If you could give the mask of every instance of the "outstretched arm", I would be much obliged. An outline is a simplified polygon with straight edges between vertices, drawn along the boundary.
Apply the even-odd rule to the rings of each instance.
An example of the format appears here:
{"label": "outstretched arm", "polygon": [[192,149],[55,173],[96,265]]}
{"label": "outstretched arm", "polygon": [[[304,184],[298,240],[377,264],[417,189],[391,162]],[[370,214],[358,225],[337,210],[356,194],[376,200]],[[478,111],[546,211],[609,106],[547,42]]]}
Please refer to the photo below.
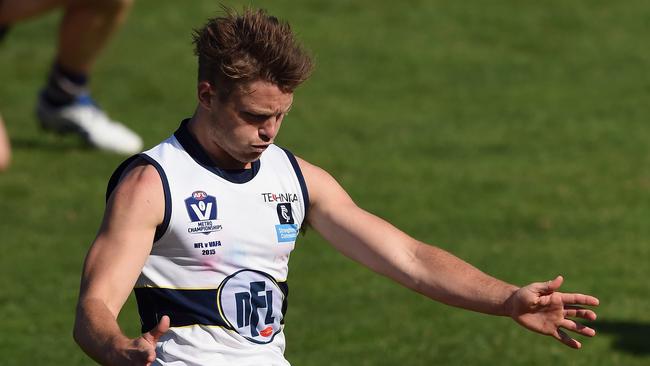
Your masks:
{"label": "outstretched arm", "polygon": [[88,253],[84,266],[74,328],[74,338],[80,346],[88,355],[101,364],[110,365],[149,365],[155,360],[155,346],[158,339],[169,327],[169,317],[164,317],[155,329],[135,339],[130,339],[122,333],[117,322],[117,317],[133,286],[151,250],[156,226],[162,221],[164,210],[164,201],[161,181],[155,168],[149,165],[139,165],[130,170],[124,177],[110,197],[101,228]]}
{"label": "outstretched arm", "polygon": [[299,163],[305,177],[310,196],[309,224],[344,255],[432,299],[454,306],[494,315],[509,316],[528,329],[554,337],[571,347],[579,348],[581,344],[559,331],[560,327],[589,336],[596,334],[593,330],[565,318],[576,317],[595,320],[595,312],[576,307],[582,305],[597,305],[598,300],[590,296],[555,292],[563,280],[557,279],[546,284],[532,284],[522,288],[504,282],[488,275],[455,256],[439,248],[417,241],[384,220],[358,207],[336,181],[323,170],[299,158]]}

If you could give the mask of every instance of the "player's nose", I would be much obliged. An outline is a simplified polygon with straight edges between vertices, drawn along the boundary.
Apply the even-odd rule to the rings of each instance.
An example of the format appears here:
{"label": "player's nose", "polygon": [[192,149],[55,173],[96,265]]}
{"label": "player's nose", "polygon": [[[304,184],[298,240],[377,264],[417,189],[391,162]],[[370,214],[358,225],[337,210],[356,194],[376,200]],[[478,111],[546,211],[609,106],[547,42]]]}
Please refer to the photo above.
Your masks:
{"label": "player's nose", "polygon": [[263,141],[268,142],[273,140],[278,132],[280,119],[276,116],[272,116],[265,121],[260,127],[258,131],[260,137]]}

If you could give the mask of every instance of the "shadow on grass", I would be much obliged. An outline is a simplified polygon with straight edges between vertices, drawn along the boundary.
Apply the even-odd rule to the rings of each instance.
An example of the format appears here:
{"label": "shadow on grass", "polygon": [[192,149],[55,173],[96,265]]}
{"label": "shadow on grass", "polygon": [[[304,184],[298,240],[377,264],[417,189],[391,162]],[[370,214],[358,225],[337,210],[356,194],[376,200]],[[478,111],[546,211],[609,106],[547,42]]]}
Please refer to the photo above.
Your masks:
{"label": "shadow on grass", "polygon": [[614,336],[613,348],[621,351],[639,356],[650,356],[650,323],[646,323],[626,321],[594,321],[588,325],[593,328],[600,334],[608,334]]}
{"label": "shadow on grass", "polygon": [[64,138],[57,138],[57,136],[44,136],[41,138],[33,138],[11,137],[10,140],[11,148],[18,150],[29,150],[52,151],[60,152],[80,150],[88,150],[88,146],[78,139],[66,137]]}

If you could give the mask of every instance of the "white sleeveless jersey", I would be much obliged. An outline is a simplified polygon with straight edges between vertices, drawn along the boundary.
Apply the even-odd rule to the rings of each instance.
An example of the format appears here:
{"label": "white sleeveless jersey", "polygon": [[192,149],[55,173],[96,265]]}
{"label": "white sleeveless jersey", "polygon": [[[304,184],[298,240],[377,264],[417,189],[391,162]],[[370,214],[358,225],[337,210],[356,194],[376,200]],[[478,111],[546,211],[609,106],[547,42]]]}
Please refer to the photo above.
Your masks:
{"label": "white sleeveless jersey", "polygon": [[172,326],[157,345],[157,365],[289,365],[283,355],[285,347],[284,316],[286,309],[288,261],[308,208],[308,197],[305,184],[297,162],[291,153],[271,144],[250,170],[224,171],[210,165],[209,159],[196,140],[190,135],[185,121],[174,135],[140,156],[156,167],[162,179],[165,195],[165,219],[157,231],[152,250],[137,281],[135,291],[144,332],[153,328],[164,314],[170,316]]}

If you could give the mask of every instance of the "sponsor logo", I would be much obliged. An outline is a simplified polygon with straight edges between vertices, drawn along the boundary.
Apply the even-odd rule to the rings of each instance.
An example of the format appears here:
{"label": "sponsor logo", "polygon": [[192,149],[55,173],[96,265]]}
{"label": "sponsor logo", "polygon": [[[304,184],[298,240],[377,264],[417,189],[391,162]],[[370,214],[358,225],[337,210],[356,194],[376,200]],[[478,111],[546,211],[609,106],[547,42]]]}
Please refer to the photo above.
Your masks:
{"label": "sponsor logo", "polygon": [[282,307],[285,296],[276,281],[268,274],[253,270],[241,270],[226,278],[219,287],[218,294],[218,303],[220,312],[231,328],[250,341],[254,343],[262,344],[271,342],[274,336],[282,330],[281,324],[283,318]]}
{"label": "sponsor logo", "polygon": [[295,242],[299,232],[299,227],[295,224],[281,224],[275,226],[277,238],[277,241],[281,243],[288,242]]}
{"label": "sponsor logo", "polygon": [[211,232],[218,231],[222,229],[221,225],[217,223],[217,205],[216,198],[203,191],[195,191],[187,198],[185,200],[186,209],[191,222],[188,228],[188,233],[202,233],[207,234]]}
{"label": "sponsor logo", "polygon": [[297,202],[298,200],[298,195],[295,193],[261,193],[261,194],[263,198],[264,202],[270,203],[279,202],[283,203],[285,202],[290,203]]}

